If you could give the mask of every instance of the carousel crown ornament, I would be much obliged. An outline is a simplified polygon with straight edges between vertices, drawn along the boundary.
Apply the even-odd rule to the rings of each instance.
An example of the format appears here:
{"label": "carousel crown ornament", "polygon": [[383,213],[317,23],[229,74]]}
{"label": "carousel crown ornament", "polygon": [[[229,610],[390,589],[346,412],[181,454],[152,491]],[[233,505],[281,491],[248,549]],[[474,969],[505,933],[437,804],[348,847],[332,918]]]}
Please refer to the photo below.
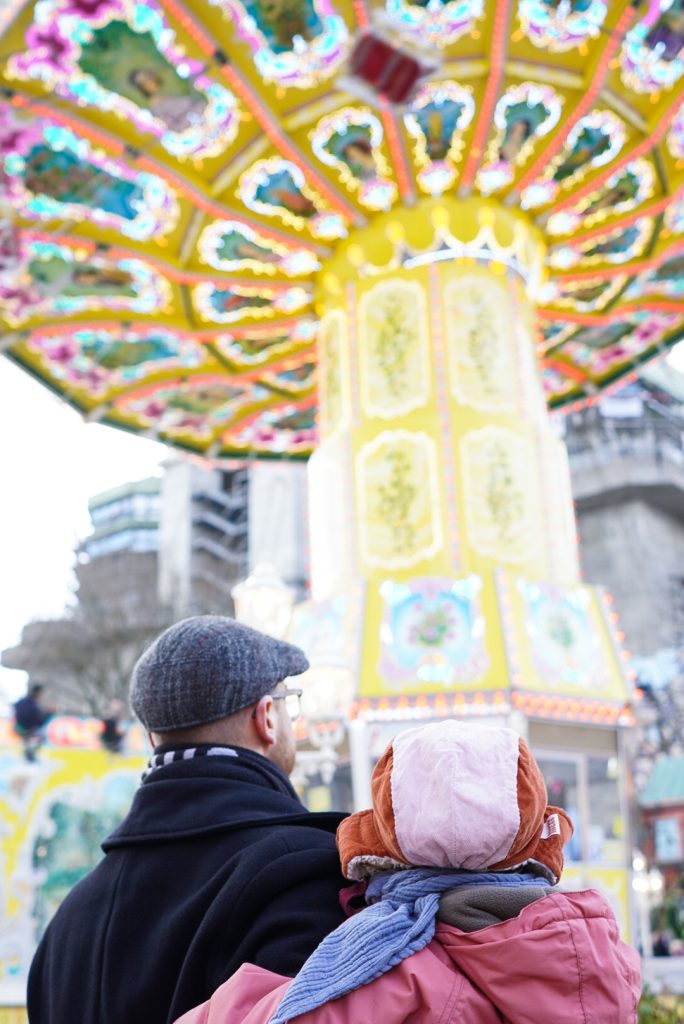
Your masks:
{"label": "carousel crown ornament", "polygon": [[0,308],[5,353],[91,418],[212,458],[310,458],[313,600],[293,613],[293,629],[319,675],[326,665],[342,675],[354,715],[408,717],[506,708],[575,721],[615,723],[629,697],[608,602],[581,582],[567,463],[548,413],[589,404],[684,336],[684,10],[682,0],[289,0],[10,0],[1,11],[0,171],[9,212],[0,261]]}

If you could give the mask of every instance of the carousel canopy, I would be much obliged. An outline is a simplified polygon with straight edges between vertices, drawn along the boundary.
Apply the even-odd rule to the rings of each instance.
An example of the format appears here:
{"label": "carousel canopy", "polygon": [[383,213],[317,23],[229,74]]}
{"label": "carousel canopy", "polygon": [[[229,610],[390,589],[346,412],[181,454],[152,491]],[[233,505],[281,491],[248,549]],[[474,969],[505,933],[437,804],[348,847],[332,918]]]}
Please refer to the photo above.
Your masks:
{"label": "carousel canopy", "polygon": [[307,456],[316,441],[317,278],[338,244],[377,217],[428,198],[480,196],[524,212],[546,238],[546,272],[538,293],[538,353],[548,402],[553,408],[587,400],[684,335],[684,1],[656,0],[630,5],[621,0],[389,0],[371,5],[363,0],[47,0],[24,5],[10,0],[2,6],[0,149],[3,221],[0,236],[0,310],[3,351],[92,418],[218,458],[240,454]]}

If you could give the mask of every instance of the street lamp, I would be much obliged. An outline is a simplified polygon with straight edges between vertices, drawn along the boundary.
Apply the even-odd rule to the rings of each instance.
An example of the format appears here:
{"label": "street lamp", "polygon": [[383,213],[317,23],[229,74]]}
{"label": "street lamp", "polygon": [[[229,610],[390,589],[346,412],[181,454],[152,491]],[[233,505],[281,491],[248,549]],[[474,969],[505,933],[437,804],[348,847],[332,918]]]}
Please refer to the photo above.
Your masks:
{"label": "street lamp", "polygon": [[343,720],[347,718],[355,693],[355,679],[353,673],[347,668],[341,666],[318,664],[314,663],[302,678],[305,685],[302,700],[302,711],[305,718],[310,722],[329,721],[337,719]]}
{"label": "street lamp", "polygon": [[328,786],[332,782],[339,759],[339,749],[343,744],[346,733],[346,721],[355,691],[355,678],[350,670],[338,665],[319,664],[315,663],[300,677],[303,691],[302,702],[302,714],[306,721],[309,741],[313,750],[301,751],[298,757],[302,780],[314,773],[320,774],[323,783]]}
{"label": "street lamp", "polygon": [[[299,750],[295,776],[302,785],[312,775],[319,774],[325,786],[331,784],[339,758],[339,750],[346,736],[346,722],[356,689],[355,674],[335,648],[340,639],[336,634],[332,638],[322,629],[314,638],[314,643],[303,643],[298,636],[290,638],[306,649],[311,661],[311,667],[298,677],[297,685],[303,688],[302,707],[310,749]],[[231,591],[235,606],[235,616],[241,622],[283,640],[290,630],[294,607],[294,591],[282,579],[273,565],[266,561],[259,561],[246,579],[235,585]]]}
{"label": "street lamp", "polygon": [[266,633],[278,639],[283,639],[287,632],[291,619],[295,595],[293,589],[285,583],[271,563],[263,561],[258,563],[246,579],[232,587],[231,593],[235,606],[235,615],[240,622]]}
{"label": "street lamp", "polygon": [[644,958],[653,956],[653,946],[650,922],[650,912],[652,907],[657,904],[658,897],[662,891],[664,882],[662,873],[655,867],[648,869],[646,859],[641,852],[637,851],[634,855],[632,864],[633,870],[632,887],[634,891],[638,912],[642,954]]}

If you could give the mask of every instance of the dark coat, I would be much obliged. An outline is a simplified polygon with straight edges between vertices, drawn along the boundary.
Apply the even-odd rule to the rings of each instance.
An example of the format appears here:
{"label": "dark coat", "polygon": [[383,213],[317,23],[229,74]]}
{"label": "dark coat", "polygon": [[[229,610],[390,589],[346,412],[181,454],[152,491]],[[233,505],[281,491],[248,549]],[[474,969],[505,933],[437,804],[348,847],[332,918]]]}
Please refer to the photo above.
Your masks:
{"label": "dark coat", "polygon": [[343,815],[307,813],[283,772],[259,755],[236,747],[236,756],[208,756],[172,763],[152,772],[138,790],[127,818],[102,846],[107,855],[99,865],[75,887],[57,911],[37,951],[29,974],[28,1009],[30,1024],[166,1024],[204,1000],[243,963],[251,962],[285,975],[294,975],[321,939],[344,920],[338,893],[344,885],[333,835]]}
{"label": "dark coat", "polygon": [[35,732],[43,726],[50,716],[50,713],[41,708],[37,701],[32,697],[27,695],[14,704],[14,714],[15,724],[17,731],[28,734]]}

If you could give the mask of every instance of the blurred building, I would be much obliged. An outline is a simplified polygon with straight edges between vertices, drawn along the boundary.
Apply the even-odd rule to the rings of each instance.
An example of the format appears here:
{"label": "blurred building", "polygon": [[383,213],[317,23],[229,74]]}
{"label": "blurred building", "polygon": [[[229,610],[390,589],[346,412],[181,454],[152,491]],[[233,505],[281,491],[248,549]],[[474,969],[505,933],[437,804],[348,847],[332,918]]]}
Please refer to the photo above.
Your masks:
{"label": "blurred building", "polygon": [[199,612],[233,613],[232,589],[260,561],[269,561],[298,597],[303,597],[307,586],[307,561],[306,466],[302,463],[279,462],[237,463],[231,467],[212,468],[197,461],[174,459],[167,464],[162,478],[159,559],[159,584],[161,600],[171,603],[178,617]]}
{"label": "blurred building", "polygon": [[[657,894],[659,898],[650,900],[649,912],[650,925],[655,935],[664,936],[666,952],[684,954],[684,756],[668,756],[656,761],[647,783],[639,797],[640,819],[639,845],[650,868],[649,877],[660,883]],[[665,979],[675,991],[684,992],[684,980],[680,967],[677,987],[671,978]],[[676,958],[681,965],[681,956]]]}
{"label": "blurred building", "polygon": [[680,646],[684,640],[684,377],[664,361],[642,370],[635,381],[585,410],[568,415],[563,421],[570,460],[584,579],[604,585],[613,596],[629,650],[638,657],[650,657],[662,650]]}
{"label": "blurred building", "polygon": [[130,482],[98,494],[90,499],[88,506],[93,531],[84,539],[79,551],[86,563],[108,555],[123,552],[139,553],[158,552],[161,505],[161,480],[155,476],[135,482]]}
{"label": "blurred building", "polygon": [[167,462],[161,484],[161,504],[158,584],[161,599],[171,605],[176,619],[189,614],[205,613],[230,614],[232,610],[231,588],[246,574],[248,555],[248,471],[241,466],[228,470],[206,468],[199,462],[175,459]]}
{"label": "blurred building", "polygon": [[644,827],[643,848],[650,862],[654,862],[661,870],[672,876],[671,881],[679,881],[684,860],[684,756],[662,758],[657,762],[639,799]]}

